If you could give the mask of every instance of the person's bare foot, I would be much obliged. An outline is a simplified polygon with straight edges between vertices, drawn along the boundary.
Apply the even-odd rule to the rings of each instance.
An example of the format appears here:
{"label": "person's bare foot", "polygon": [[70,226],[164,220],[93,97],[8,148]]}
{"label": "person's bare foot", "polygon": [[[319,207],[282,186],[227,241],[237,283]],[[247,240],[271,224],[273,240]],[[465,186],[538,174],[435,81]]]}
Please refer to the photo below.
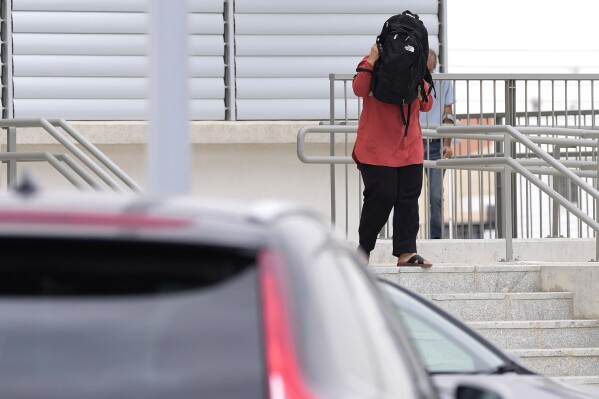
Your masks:
{"label": "person's bare foot", "polygon": [[428,268],[432,266],[432,263],[422,257],[416,253],[405,253],[398,256],[397,266],[406,266]]}

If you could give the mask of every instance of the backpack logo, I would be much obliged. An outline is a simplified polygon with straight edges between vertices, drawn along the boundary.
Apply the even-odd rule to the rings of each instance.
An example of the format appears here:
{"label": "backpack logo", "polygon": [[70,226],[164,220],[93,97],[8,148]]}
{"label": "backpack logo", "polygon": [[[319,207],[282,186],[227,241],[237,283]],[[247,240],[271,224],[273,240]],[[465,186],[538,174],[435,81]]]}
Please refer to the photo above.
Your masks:
{"label": "backpack logo", "polygon": [[410,45],[407,45],[403,48],[406,50],[413,53],[415,51],[414,47]]}

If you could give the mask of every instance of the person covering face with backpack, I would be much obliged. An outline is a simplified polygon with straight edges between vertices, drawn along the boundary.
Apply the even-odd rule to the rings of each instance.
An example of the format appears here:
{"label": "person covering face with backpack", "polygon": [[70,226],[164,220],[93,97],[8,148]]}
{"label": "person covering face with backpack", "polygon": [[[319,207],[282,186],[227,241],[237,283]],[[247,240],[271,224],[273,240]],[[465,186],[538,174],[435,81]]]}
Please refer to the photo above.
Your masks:
{"label": "person covering face with backpack", "polygon": [[[420,112],[426,112],[431,109],[433,102],[428,83],[422,78],[414,93],[414,99],[408,102],[403,98],[399,104],[380,100],[373,92],[373,78],[376,79],[376,69],[381,58],[380,43],[376,43],[358,65],[356,74],[352,82],[353,92],[363,100],[363,108],[358,125],[357,136],[352,155],[358,166],[364,183],[364,202],[359,225],[359,245],[368,257],[375,246],[378,235],[393,209],[393,255],[398,258],[397,266],[410,266],[429,267],[433,265],[417,254],[416,239],[419,228],[419,215],[418,202],[423,182],[423,166],[424,152],[422,142],[422,133],[419,118]],[[384,43],[381,51],[386,51]]]}

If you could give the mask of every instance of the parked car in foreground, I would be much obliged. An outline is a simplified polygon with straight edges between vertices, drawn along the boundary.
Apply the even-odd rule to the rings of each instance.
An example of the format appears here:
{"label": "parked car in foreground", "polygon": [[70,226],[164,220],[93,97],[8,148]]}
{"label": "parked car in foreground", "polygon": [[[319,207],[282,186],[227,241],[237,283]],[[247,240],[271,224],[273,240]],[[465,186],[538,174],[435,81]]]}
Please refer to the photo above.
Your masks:
{"label": "parked car in foreground", "polygon": [[[358,258],[355,251],[334,235],[327,222],[305,209],[278,203],[246,204],[216,200],[152,198],[90,194],[86,195],[0,195],[0,398],[171,398],[272,398],[376,398],[435,399],[438,395],[392,308]],[[452,397],[472,399],[492,393],[479,383],[461,386]]]}
{"label": "parked car in foreground", "polygon": [[427,370],[431,374],[434,383],[443,397],[451,397],[458,382],[462,384],[469,381],[493,384],[496,392],[500,392],[504,395],[515,395],[514,397],[541,399],[563,398],[580,399],[599,398],[599,392],[596,388],[579,385],[565,384],[553,379],[534,373],[521,364],[518,359],[506,353],[464,323],[422,296],[406,288],[389,281],[379,278],[378,282],[393,304],[411,341],[416,347]]}

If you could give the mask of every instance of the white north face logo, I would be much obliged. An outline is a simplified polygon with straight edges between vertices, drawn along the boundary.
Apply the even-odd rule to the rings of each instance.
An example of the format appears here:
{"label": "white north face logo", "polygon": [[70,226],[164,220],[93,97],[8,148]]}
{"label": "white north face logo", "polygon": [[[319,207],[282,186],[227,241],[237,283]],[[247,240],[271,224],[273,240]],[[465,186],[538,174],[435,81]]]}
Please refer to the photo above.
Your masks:
{"label": "white north face logo", "polygon": [[414,52],[414,47],[410,45],[407,45],[403,48],[405,48],[405,50],[412,52]]}

